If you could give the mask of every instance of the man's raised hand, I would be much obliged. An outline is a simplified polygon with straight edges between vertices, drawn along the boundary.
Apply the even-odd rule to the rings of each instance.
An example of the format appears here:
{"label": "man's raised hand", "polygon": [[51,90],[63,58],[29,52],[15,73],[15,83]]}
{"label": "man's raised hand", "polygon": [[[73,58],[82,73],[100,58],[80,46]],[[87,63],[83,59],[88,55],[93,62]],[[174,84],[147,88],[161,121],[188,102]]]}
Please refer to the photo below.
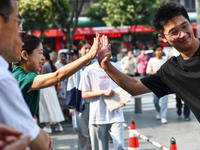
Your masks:
{"label": "man's raised hand", "polygon": [[105,36],[103,35],[100,39],[100,44],[101,42],[100,46],[100,50],[98,52],[98,60],[99,64],[103,69],[104,64],[105,66],[106,61],[109,61],[111,56],[111,46],[108,42],[108,40],[107,36]]}

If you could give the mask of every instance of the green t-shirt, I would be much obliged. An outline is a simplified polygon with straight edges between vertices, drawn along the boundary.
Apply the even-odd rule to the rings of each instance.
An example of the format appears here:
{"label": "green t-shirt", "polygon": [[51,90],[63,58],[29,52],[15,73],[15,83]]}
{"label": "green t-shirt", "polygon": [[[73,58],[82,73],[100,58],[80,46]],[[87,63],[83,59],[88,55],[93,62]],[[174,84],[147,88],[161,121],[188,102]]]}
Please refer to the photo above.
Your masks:
{"label": "green t-shirt", "polygon": [[14,76],[18,82],[20,87],[20,89],[27,104],[31,112],[32,116],[35,116],[38,108],[39,102],[39,90],[33,90],[29,91],[29,89],[30,89],[34,79],[38,74],[34,73],[26,73],[23,69],[16,65],[15,65],[12,70],[12,72]]}

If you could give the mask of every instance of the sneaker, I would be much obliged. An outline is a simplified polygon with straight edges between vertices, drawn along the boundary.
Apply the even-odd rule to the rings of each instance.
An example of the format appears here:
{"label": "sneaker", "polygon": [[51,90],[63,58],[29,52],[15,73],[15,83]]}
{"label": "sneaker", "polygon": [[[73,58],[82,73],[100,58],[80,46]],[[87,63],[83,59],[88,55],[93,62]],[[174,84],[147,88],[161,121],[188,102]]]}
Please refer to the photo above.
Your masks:
{"label": "sneaker", "polygon": [[63,127],[61,125],[57,125],[55,129],[55,131],[63,131]]}
{"label": "sneaker", "polygon": [[163,124],[167,124],[168,122],[166,118],[161,118],[161,123]]}
{"label": "sneaker", "polygon": [[52,129],[49,127],[45,127],[42,129],[48,133],[52,133]]}
{"label": "sneaker", "polygon": [[189,117],[185,117],[184,121],[185,120],[186,121],[190,121],[191,119]]}
{"label": "sneaker", "polygon": [[156,117],[157,120],[160,120],[161,118],[160,113],[157,112]]}

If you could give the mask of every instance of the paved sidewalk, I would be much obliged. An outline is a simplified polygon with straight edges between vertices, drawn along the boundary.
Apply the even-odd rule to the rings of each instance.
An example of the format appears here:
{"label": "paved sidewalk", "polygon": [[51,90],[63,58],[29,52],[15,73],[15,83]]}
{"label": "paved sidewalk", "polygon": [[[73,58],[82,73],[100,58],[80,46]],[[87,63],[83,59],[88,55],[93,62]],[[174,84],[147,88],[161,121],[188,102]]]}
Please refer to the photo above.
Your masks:
{"label": "paved sidewalk", "polygon": [[[164,146],[169,148],[170,144],[170,140],[173,136],[176,140],[177,146],[177,150],[199,150],[200,136],[200,125],[192,113],[191,116],[191,121],[188,122],[184,121],[184,117],[178,117],[176,113],[176,109],[175,108],[171,108],[169,109],[168,110],[168,124],[161,124],[160,121],[156,120],[155,117],[155,110],[148,110],[144,111],[140,114],[135,114],[133,110],[131,111],[124,111],[125,121],[125,123],[129,125],[131,121],[131,120],[135,120],[136,126],[137,131],[155,141],[163,145]],[[51,136],[54,142],[54,150],[77,150],[77,135],[73,130],[71,124],[69,124],[64,126],[64,131],[62,132],[52,132]],[[139,138],[139,145],[141,150],[158,150],[159,148],[154,147],[154,146],[147,142]],[[128,130],[125,130],[125,141],[126,149],[128,149],[128,145],[129,135]],[[111,143],[109,146],[110,150],[114,149]]]}

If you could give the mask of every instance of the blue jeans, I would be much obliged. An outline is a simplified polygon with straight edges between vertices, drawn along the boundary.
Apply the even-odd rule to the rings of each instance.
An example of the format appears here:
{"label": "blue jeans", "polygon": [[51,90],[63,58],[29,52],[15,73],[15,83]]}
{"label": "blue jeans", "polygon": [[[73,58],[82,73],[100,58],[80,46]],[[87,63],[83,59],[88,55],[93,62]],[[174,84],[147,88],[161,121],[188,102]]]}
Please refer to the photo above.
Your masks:
{"label": "blue jeans", "polygon": [[125,150],[124,141],[124,131],[123,122],[117,122],[119,123],[103,124],[98,125],[96,124],[90,124],[89,126],[89,130],[91,142],[92,150],[109,150],[108,137],[109,137],[108,134],[110,134],[112,138],[113,142],[114,150]]}
{"label": "blue jeans", "polygon": [[[154,100],[153,100],[155,108],[157,112],[160,112],[161,118],[166,118],[167,114],[167,109],[168,99],[168,95],[162,96],[164,97],[159,98],[153,93]],[[161,106],[159,105],[159,101],[161,98]]]}

